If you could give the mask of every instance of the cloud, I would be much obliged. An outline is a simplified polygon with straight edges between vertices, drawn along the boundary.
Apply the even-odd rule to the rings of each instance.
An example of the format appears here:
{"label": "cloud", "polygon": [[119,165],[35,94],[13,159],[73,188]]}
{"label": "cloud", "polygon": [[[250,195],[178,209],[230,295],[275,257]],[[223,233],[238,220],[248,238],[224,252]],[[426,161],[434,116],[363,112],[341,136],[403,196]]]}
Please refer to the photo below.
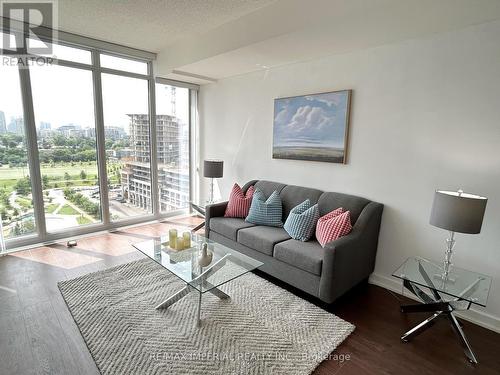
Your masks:
{"label": "cloud", "polygon": [[344,133],[345,114],[336,102],[337,102],[343,107],[342,103],[343,99],[335,100],[332,96],[337,96],[339,95],[320,94],[319,99],[316,95],[312,96],[306,96],[283,102],[276,101],[275,106],[275,116],[273,137],[275,144],[281,145],[288,144],[320,144],[334,146],[339,146],[343,144]]}
{"label": "cloud", "polygon": [[305,131],[310,132],[319,131],[329,127],[333,126],[335,120],[335,116],[327,113],[325,110],[319,107],[303,106],[298,108],[296,112],[291,119],[290,123],[286,124],[287,131],[298,133]]}
{"label": "cloud", "polygon": [[322,97],[305,96],[305,99],[309,101],[321,103],[325,104],[329,107],[330,107],[338,105],[339,100],[335,96],[330,98],[331,99],[320,98]]}
{"label": "cloud", "polygon": [[283,109],[276,114],[275,119],[274,119],[276,124],[286,124],[291,115],[292,115],[291,112],[290,108],[287,106],[286,105]]}
{"label": "cloud", "polygon": [[311,124],[306,124],[307,119],[313,109],[313,107],[309,106],[302,106],[297,109],[295,113],[291,119],[291,122],[286,127],[292,130],[301,130],[305,128]]}

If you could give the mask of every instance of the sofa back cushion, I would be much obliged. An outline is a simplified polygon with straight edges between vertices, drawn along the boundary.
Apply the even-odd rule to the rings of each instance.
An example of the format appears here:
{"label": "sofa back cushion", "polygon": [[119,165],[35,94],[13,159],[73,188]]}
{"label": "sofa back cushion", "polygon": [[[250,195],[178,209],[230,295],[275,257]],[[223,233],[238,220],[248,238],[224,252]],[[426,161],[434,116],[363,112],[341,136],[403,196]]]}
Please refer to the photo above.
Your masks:
{"label": "sofa back cushion", "polygon": [[282,206],[281,199],[277,191],[274,191],[267,199],[263,192],[258,188],[256,188],[253,197],[248,216],[244,219],[248,222],[258,225],[281,227],[283,226],[282,217]]}
{"label": "sofa back cushion", "polygon": [[282,190],[280,194],[282,200],[283,206],[283,222],[287,219],[291,210],[298,205],[307,200],[310,200],[311,206],[317,204],[319,197],[324,193],[320,190],[304,187],[292,185],[286,185]]}
{"label": "sofa back cushion", "polygon": [[255,187],[254,185],[259,181],[257,180],[251,180],[249,181],[245,184],[242,186],[242,190],[245,194],[246,193],[248,189],[252,186],[254,186],[254,189]]}
{"label": "sofa back cushion", "polygon": [[312,204],[318,203],[320,217],[342,206],[346,210],[350,211],[351,224],[354,225],[365,206],[371,201],[357,196],[347,194],[332,192],[323,192],[320,190],[304,187],[291,185],[287,185],[277,182],[263,180],[253,181],[248,182],[242,189],[244,191],[251,185],[262,190],[267,198],[276,190],[282,198],[283,206],[283,222],[285,221],[291,209],[305,200],[309,198]]}
{"label": "sofa back cushion", "polygon": [[265,197],[268,198],[275,190],[279,195],[283,189],[286,185],[281,183],[271,181],[261,180],[260,180],[255,183],[255,189],[259,189],[260,191],[264,193]]}
{"label": "sofa back cushion", "polygon": [[352,225],[354,225],[365,206],[370,202],[369,200],[364,198],[346,194],[331,192],[324,192],[320,197],[318,201],[320,216],[323,216],[332,211],[340,207],[343,207],[345,211],[350,211],[350,220]]}

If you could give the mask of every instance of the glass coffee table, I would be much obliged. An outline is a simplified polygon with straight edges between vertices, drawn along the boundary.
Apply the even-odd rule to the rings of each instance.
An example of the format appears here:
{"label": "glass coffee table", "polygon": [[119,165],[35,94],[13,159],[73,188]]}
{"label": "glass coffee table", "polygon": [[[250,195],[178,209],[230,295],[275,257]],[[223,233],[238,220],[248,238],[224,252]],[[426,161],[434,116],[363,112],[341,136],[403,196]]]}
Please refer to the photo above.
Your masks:
{"label": "glass coffee table", "polygon": [[492,278],[485,275],[455,267],[452,268],[447,278],[443,279],[441,265],[434,263],[423,258],[410,257],[393,273],[393,276],[402,279],[404,287],[421,300],[424,304],[405,305],[401,306],[401,311],[406,313],[419,312],[433,312],[434,314],[406,333],[401,338],[402,342],[407,342],[434,324],[438,318],[447,318],[458,337],[466,355],[470,362],[476,364],[477,360],[464,333],[460,324],[454,315],[454,311],[461,310],[467,310],[473,305],[486,306],[489,291],[491,286]]}
{"label": "glass coffee table", "polygon": [[[165,244],[168,240],[168,235],[151,240],[137,243],[132,245],[137,249],[183,281],[185,286],[160,304],[155,309],[165,309],[177,302],[193,291],[198,293],[197,325],[201,325],[202,294],[208,292],[222,299],[227,299],[231,297],[219,289],[220,286],[253,270],[263,265],[263,263],[216,242],[199,235],[193,234],[191,243],[192,247],[184,250],[173,250]],[[211,263],[204,267],[199,264],[199,257],[203,243],[206,243],[209,252],[213,254]]]}

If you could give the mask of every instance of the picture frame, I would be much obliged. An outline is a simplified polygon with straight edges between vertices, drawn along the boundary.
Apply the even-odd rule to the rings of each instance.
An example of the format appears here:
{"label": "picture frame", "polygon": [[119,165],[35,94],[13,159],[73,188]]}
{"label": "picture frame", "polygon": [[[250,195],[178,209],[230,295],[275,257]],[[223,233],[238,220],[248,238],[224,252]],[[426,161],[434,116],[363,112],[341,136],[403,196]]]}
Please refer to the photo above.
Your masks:
{"label": "picture frame", "polygon": [[347,160],[350,113],[352,90],[339,90],[326,92],[279,98],[274,99],[273,138],[273,159],[285,159],[315,161],[346,164]]}

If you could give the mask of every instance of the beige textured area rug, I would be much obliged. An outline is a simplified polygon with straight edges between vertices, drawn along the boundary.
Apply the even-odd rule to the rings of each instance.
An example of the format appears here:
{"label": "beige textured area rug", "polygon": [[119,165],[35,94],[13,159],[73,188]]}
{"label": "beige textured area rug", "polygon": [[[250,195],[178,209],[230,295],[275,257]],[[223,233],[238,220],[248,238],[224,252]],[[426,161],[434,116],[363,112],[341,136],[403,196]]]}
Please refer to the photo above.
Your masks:
{"label": "beige textured area rug", "polygon": [[208,293],[203,294],[202,311],[202,326],[196,327],[197,293],[192,293],[165,310],[155,310],[155,306],[183,287],[184,283],[175,276],[149,259],[144,259],[58,283],[60,290],[75,321],[78,326],[97,365],[102,374],[310,374],[354,329],[353,325],[321,309],[262,278],[250,273],[224,285],[219,288],[232,297],[228,300],[222,300]]}

